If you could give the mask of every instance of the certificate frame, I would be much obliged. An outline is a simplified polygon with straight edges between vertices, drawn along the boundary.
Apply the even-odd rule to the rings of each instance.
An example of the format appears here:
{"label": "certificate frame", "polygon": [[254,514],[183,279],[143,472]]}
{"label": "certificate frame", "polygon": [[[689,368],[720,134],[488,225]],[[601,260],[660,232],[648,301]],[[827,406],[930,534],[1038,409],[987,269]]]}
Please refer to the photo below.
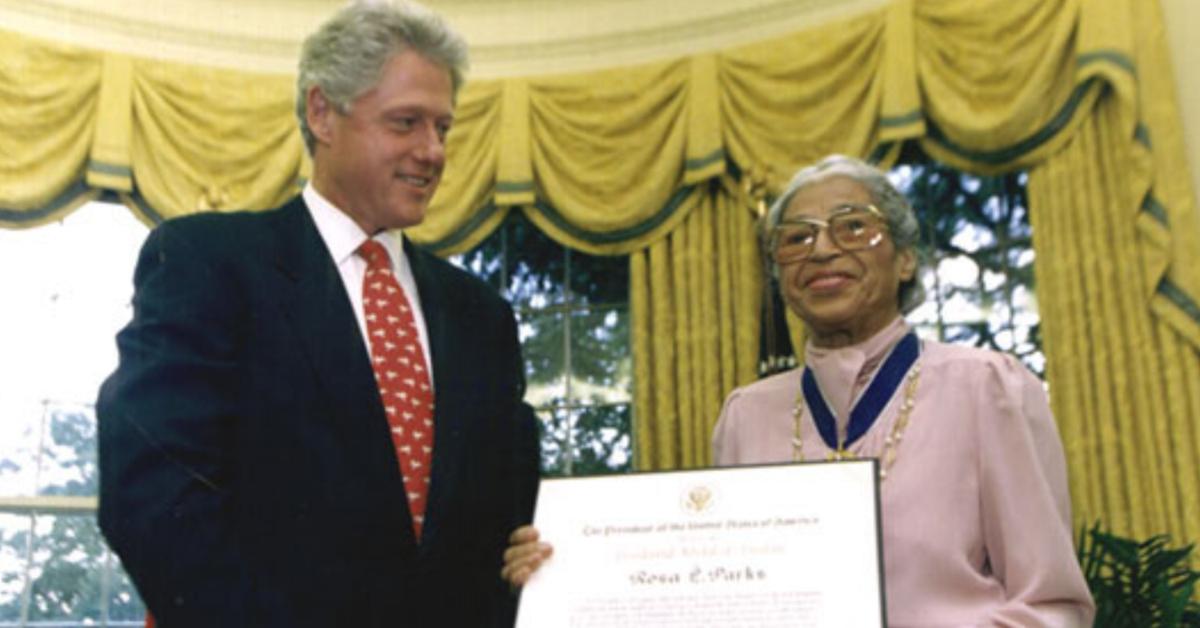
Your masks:
{"label": "certificate frame", "polygon": [[542,539],[554,545],[556,551],[527,582],[518,607],[517,628],[570,627],[590,628],[704,626],[886,626],[886,599],[883,564],[878,463],[876,459],[858,459],[542,479],[534,520]]}

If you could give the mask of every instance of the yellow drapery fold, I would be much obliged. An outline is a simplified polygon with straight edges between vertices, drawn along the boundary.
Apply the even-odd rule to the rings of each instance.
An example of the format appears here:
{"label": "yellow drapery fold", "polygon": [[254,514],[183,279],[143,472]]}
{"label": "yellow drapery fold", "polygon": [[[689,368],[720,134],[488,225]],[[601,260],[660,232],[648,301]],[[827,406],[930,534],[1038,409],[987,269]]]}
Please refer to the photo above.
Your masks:
{"label": "yellow drapery fold", "polygon": [[886,18],[885,44],[882,76],[884,83],[881,109],[879,115],[879,142],[895,142],[924,135],[926,129],[921,107],[916,67],[916,46],[914,30],[913,0],[896,0],[890,5]]}
{"label": "yellow drapery fold", "polygon": [[880,143],[878,123],[885,81],[880,70],[884,60],[885,12],[876,11],[821,30],[809,31],[728,51],[719,56],[722,90],[721,99],[725,147],[732,161],[745,168],[764,168],[771,187],[778,191],[797,168],[832,152],[860,155],[868,154]]}
{"label": "yellow drapery fold", "polygon": [[1147,275],[1147,289],[1151,291],[1151,308],[1156,315],[1180,333],[1180,339],[1200,351],[1200,211],[1189,175],[1164,24],[1158,3],[1136,3],[1139,10],[1127,12],[1135,26],[1132,31],[1136,53],[1137,102],[1140,115],[1134,131],[1135,147],[1148,152],[1151,183],[1148,192],[1140,200],[1138,232],[1158,246],[1143,248],[1143,270]]}
{"label": "yellow drapery fold", "polygon": [[727,178],[698,190],[686,220],[668,236],[630,256],[630,311],[635,380],[634,415],[653,419],[634,421],[636,468],[647,470],[702,467],[711,464],[710,436],[725,393],[755,379],[757,369],[761,272],[754,218]]}
{"label": "yellow drapery fold", "polygon": [[667,206],[681,186],[685,166],[689,64],[675,61],[567,77],[553,77],[530,82],[530,131],[533,142],[531,159],[539,197],[545,201],[528,214],[532,222],[560,243],[592,253],[617,253],[638,249],[679,221],[655,222],[654,215]]}
{"label": "yellow drapery fold", "polygon": [[684,183],[693,184],[723,174],[726,170],[725,156],[721,140],[720,86],[716,54],[699,54],[691,58],[689,90],[687,105],[688,136],[686,143],[686,155]]}
{"label": "yellow drapery fold", "polygon": [[164,218],[200,211],[258,209],[276,206],[298,191],[297,184],[301,176],[302,142],[292,111],[293,81],[277,76],[248,77],[243,73],[160,62],[138,62],[134,71],[132,102],[133,128],[131,155],[137,187],[146,202]]}
{"label": "yellow drapery fold", "polygon": [[[537,227],[565,246],[595,254],[625,254],[663,236],[686,217],[685,200],[693,192],[687,182],[703,180],[725,170],[716,120],[709,104],[715,83],[711,60],[700,58],[568,76],[519,78],[468,85],[461,97],[456,128],[449,141],[447,177],[430,210],[430,221],[410,231],[415,240],[443,254],[464,251],[485,238],[502,221],[506,207],[519,206]],[[471,182],[460,186],[454,177],[470,177]]]}
{"label": "yellow drapery fold", "polygon": [[498,174],[496,178],[496,203],[504,205],[527,205],[535,202],[532,165],[530,154],[532,143],[530,128],[530,110],[528,82],[519,78],[504,82],[501,125],[497,136],[503,149],[498,156]]}
{"label": "yellow drapery fold", "polygon": [[976,172],[1001,172],[1028,165],[1059,149],[1099,95],[1100,84],[1084,84],[1076,78],[1076,37],[1080,21],[1080,0],[1056,0],[1012,3],[1000,0],[973,3],[925,2],[915,4],[917,63],[926,114],[931,122],[928,134],[920,144],[934,158]]}
{"label": "yellow drapery fold", "polygon": [[60,218],[97,194],[83,183],[83,173],[96,123],[97,98],[102,68],[100,55],[68,46],[51,44],[15,35],[0,37],[0,226],[13,227],[35,226]]}
{"label": "yellow drapery fold", "polygon": [[86,182],[91,187],[129,193],[133,191],[131,160],[132,119],[128,114],[131,109],[133,62],[131,58],[118,54],[106,54],[103,58],[103,72],[98,100],[97,124],[86,173]]}

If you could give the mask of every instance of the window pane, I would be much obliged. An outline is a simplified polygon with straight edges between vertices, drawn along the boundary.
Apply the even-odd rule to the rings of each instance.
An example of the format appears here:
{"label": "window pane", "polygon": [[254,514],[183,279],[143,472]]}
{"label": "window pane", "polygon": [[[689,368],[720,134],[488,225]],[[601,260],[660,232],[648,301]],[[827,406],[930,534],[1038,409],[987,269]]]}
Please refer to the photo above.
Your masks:
{"label": "window pane", "polygon": [[576,475],[629,469],[630,459],[629,428],[632,362],[630,355],[627,307],[628,265],[627,257],[598,257],[567,250],[537,230],[522,214],[512,211],[501,227],[475,249],[451,260],[495,286],[503,286],[502,294],[514,304],[526,367],[527,390],[526,401],[535,407],[542,424],[542,467],[547,475]]}
{"label": "window pane", "polygon": [[31,517],[26,515],[0,514],[0,623],[20,620],[30,535]]}
{"label": "window pane", "polygon": [[[32,573],[34,580],[30,592],[29,625],[46,626],[98,625],[104,612],[102,597],[107,595],[109,626],[141,626],[144,620],[145,609],[116,558],[109,551],[97,556],[99,534],[89,515],[59,517],[38,516]],[[0,538],[4,539],[0,551],[0,625],[22,626],[20,621],[25,569],[25,555],[31,520],[30,516],[0,515]],[[113,572],[105,576],[105,569]]]}
{"label": "window pane", "polygon": [[506,257],[506,295],[517,308],[540,308],[563,303],[567,300],[567,291],[564,281],[565,264],[564,249],[539,230],[519,212],[511,212],[502,227],[504,242]]}
{"label": "window pane", "polygon": [[916,163],[901,165],[892,171],[891,178],[913,203],[922,227],[928,249],[927,270],[921,277],[927,293],[926,301],[906,317],[927,337],[1013,353],[1038,375],[1044,372],[1034,288],[1033,252],[1025,191],[1027,176],[1022,173],[983,177],[962,173],[919,154],[910,156]]}
{"label": "window pane", "polygon": [[572,407],[561,406],[537,412],[543,424],[542,453],[543,474],[550,476],[589,475],[629,471],[632,467],[632,452],[630,419],[631,409],[629,404]]}
{"label": "window pane", "polygon": [[483,280],[503,295],[506,285],[505,252],[503,231],[505,227],[501,226],[489,237],[473,249],[465,253],[449,257],[447,261]]}
{"label": "window pane", "polygon": [[[91,406],[101,381],[116,365],[115,333],[129,318],[134,263],[147,229],[123,206],[91,202],[60,222],[28,230],[0,230],[0,265],[15,272],[0,273],[0,292],[19,307],[0,309],[0,381],[5,382],[0,399],[0,495],[95,497],[98,488],[94,414]],[[19,625],[22,619],[39,626],[103,625],[106,608],[122,613],[129,625],[141,625],[144,612],[139,599],[105,545],[90,511],[77,514],[0,514],[0,625]]]}
{"label": "window pane", "polygon": [[537,408],[565,398],[567,394],[566,379],[564,321],[566,316],[559,312],[543,312],[533,311],[521,314],[519,318],[518,331],[526,367],[527,389],[526,400]]}
{"label": "window pane", "polygon": [[30,571],[31,589],[29,604],[29,621],[68,620],[98,622],[102,615],[101,605],[105,547],[93,516],[89,515],[39,515],[35,517],[35,531],[33,558]]}
{"label": "window pane", "polygon": [[[89,203],[60,222],[28,230],[0,230],[0,267],[11,271],[0,273],[0,294],[19,307],[0,307],[0,380],[3,384],[0,406],[0,494],[30,496],[39,489],[34,484],[37,454],[57,428],[42,422],[49,408],[93,403],[101,380],[116,366],[115,332],[130,318],[131,279],[138,250],[147,230],[125,207],[103,203]],[[66,487],[71,481],[56,471],[40,483]],[[83,468],[79,463],[55,459],[77,471]],[[76,472],[74,490],[81,488],[82,477]]]}
{"label": "window pane", "polygon": [[622,306],[576,312],[571,319],[571,379],[569,397],[573,402],[610,403],[631,401],[631,381],[632,362],[630,350],[628,310]]}
{"label": "window pane", "polygon": [[121,565],[116,556],[109,552],[106,558],[106,566],[109,571],[107,583],[108,597],[108,615],[111,626],[114,622],[127,621],[135,625],[141,625],[146,614],[146,610],[130,578]]}
{"label": "window pane", "polygon": [[571,259],[569,278],[569,286],[574,302],[586,304],[606,304],[627,302],[629,277],[627,256],[590,256],[582,253],[570,252]]}
{"label": "window pane", "polygon": [[38,439],[44,409],[43,404],[29,399],[0,402],[0,495],[11,496],[24,496],[33,495],[36,489]]}
{"label": "window pane", "polygon": [[449,261],[479,277],[494,287],[519,310],[538,309],[567,302],[568,296],[565,275],[566,262],[563,248],[536,229],[519,211],[511,211],[501,226],[479,245],[467,253],[451,257]]}
{"label": "window pane", "polygon": [[42,450],[38,495],[94,496],[98,494],[97,452],[96,443],[96,423],[91,406],[61,406],[48,408],[44,433],[41,438]]}
{"label": "window pane", "polygon": [[591,406],[580,410],[576,417],[575,459],[576,475],[619,472],[629,471],[632,467],[631,412],[631,404]]}
{"label": "window pane", "polygon": [[571,475],[572,460],[571,431],[571,413],[564,409],[538,408],[536,414],[541,423],[541,466],[543,475],[552,477],[557,476]]}
{"label": "window pane", "polygon": [[63,222],[26,230],[0,230],[0,268],[26,270],[0,274],[0,291],[10,303],[20,303],[20,307],[0,307],[0,345],[6,349],[0,357],[0,379],[14,395],[5,394],[0,414],[8,415],[8,404],[19,399],[93,401],[100,381],[116,366],[115,332],[130,318],[131,279],[137,253],[147,230],[122,206],[93,202],[68,216]]}
{"label": "window pane", "polygon": [[561,282],[561,263],[548,265],[556,268],[547,269],[522,260],[511,265],[507,288],[505,295],[519,311],[527,311],[531,309],[540,309],[565,303],[568,299],[567,289]]}

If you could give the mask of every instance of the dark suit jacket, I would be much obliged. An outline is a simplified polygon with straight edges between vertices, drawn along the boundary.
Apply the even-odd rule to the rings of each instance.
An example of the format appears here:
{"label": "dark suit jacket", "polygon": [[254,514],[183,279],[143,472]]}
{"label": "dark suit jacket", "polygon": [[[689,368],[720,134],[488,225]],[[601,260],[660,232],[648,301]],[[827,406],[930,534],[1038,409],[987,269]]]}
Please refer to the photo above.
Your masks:
{"label": "dark suit jacket", "polygon": [[435,447],[423,540],[416,545],[404,490],[365,345],[336,267],[300,198],[279,209],[260,213],[198,215],[166,222],[150,233],[136,270],[133,320],[117,337],[121,364],[101,388],[97,406],[101,475],[99,524],[161,626],[252,627],[478,626],[511,624],[512,601],[498,575],[507,534],[531,516],[539,464],[532,411],[523,403],[523,369],[511,308],[482,282],[411,245],[405,247],[417,283],[428,330],[436,394]]}

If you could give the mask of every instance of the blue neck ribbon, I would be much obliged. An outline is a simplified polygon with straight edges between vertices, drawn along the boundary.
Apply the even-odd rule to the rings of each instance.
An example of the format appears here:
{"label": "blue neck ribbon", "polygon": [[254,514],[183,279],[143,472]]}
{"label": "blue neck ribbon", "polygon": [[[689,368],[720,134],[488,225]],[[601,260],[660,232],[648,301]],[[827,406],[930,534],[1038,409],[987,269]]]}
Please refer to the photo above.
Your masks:
{"label": "blue neck ribbon", "polygon": [[910,331],[894,347],[857,403],[852,408],[845,441],[839,444],[837,440],[837,430],[835,417],[824,398],[812,370],[808,368],[804,370],[802,378],[802,391],[821,438],[830,449],[838,452],[843,451],[867,432],[892,397],[919,356],[920,344],[916,332]]}

